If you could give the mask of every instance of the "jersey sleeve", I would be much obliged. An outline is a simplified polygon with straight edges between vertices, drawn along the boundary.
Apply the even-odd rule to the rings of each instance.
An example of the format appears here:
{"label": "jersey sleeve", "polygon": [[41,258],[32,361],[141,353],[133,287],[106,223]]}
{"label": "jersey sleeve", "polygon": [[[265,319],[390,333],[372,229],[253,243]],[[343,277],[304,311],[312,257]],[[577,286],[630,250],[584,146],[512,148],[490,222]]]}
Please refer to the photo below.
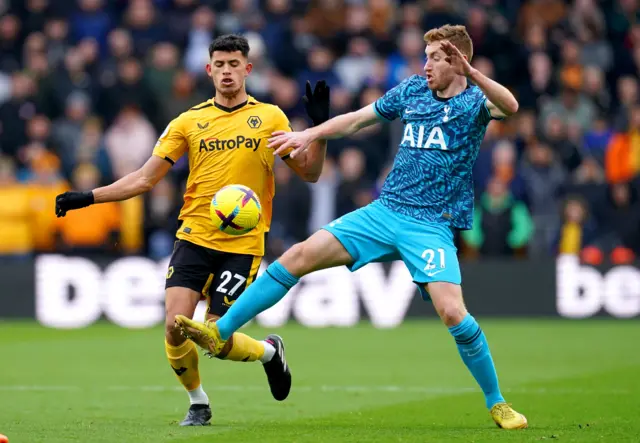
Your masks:
{"label": "jersey sleeve", "polygon": [[[273,132],[279,131],[290,132],[292,131],[292,127],[290,122],[286,115],[280,108],[276,106],[275,111],[273,117]],[[281,157],[284,161],[288,158],[293,148],[289,148],[284,152],[280,154]]]}
{"label": "jersey sleeve", "polygon": [[392,121],[400,117],[406,106],[406,93],[407,87],[412,80],[412,76],[399,84],[387,92],[373,104],[375,112],[380,119],[387,121]]}
{"label": "jersey sleeve", "polygon": [[178,161],[183,154],[187,151],[188,144],[184,127],[184,123],[181,117],[177,117],[169,123],[159,138],[153,150],[153,155],[157,156],[166,160],[173,164]]}
{"label": "jersey sleeve", "polygon": [[488,100],[484,94],[479,90],[478,99],[476,104],[477,112],[477,119],[479,123],[487,126],[492,119],[497,120],[503,120],[503,117],[494,117],[492,116],[488,107]]}

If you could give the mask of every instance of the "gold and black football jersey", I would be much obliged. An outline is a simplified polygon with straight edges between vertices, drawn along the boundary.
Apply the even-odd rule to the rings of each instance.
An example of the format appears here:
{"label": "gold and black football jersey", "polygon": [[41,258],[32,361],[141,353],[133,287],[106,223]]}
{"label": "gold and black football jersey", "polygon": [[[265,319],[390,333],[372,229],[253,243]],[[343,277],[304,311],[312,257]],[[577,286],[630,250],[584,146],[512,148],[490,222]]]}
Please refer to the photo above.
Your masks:
{"label": "gold and black football jersey", "polygon": [[[213,98],[183,113],[169,123],[156,144],[153,154],[174,163],[183,155],[187,153],[190,169],[183,205],[179,217],[182,222],[177,237],[201,246],[221,251],[260,256],[264,255],[264,234],[269,230],[272,214],[272,202],[275,192],[273,168],[275,158],[272,150],[267,147],[268,139],[275,130],[290,131],[291,127],[285,114],[277,106],[260,102],[249,96],[246,102],[230,109],[216,104]],[[210,204],[215,192],[229,184],[240,184],[251,188],[259,197],[262,208],[262,217],[258,226],[249,233],[241,236],[228,235],[215,228],[210,221]]]}

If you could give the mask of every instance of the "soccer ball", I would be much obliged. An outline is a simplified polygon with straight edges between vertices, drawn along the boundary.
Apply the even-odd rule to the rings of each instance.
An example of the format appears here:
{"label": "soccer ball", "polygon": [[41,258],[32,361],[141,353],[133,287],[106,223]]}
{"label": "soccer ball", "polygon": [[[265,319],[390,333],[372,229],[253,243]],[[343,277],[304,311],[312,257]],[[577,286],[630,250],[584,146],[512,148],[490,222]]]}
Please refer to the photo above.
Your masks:
{"label": "soccer ball", "polygon": [[211,219],[214,225],[223,232],[232,235],[242,235],[248,233],[258,225],[261,217],[261,205],[257,196],[254,191],[247,187],[242,185],[235,184],[226,186],[219,190],[213,197],[210,207],[210,213]]}

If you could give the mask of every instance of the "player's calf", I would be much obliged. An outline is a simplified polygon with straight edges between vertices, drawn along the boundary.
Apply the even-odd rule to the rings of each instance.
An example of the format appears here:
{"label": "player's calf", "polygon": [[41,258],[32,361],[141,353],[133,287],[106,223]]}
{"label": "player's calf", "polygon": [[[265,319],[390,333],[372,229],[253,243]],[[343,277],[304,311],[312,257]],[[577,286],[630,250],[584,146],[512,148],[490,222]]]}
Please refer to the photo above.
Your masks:
{"label": "player's calf", "polygon": [[[483,391],[487,408],[494,412],[495,405],[506,404],[500,390],[496,371],[486,337],[474,317],[467,312],[464,304],[460,285],[444,282],[429,283],[427,288],[437,312],[448,327],[451,334],[455,340],[461,358]],[[510,420],[506,420],[505,426],[512,426],[507,424]],[[495,409],[503,411],[502,407]],[[496,418],[492,411],[492,417]]]}
{"label": "player's calf", "polygon": [[199,358],[197,349],[194,343],[182,336],[180,329],[175,326],[175,315],[181,313],[192,317],[200,295],[195,291],[180,287],[167,288],[165,304],[166,313],[165,326],[165,352],[172,370],[189,395],[191,405],[186,417],[181,423],[182,426],[194,426],[207,424],[211,417],[208,397],[202,388],[199,370]]}

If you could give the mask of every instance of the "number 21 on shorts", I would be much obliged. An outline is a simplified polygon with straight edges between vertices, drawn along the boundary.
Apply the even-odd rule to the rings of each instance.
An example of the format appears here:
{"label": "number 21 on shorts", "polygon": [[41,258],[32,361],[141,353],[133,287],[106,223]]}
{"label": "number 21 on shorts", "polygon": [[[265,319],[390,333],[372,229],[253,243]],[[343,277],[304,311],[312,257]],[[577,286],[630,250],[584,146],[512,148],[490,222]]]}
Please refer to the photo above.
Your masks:
{"label": "number 21 on shorts", "polygon": [[[445,251],[442,247],[435,250],[433,249],[426,249],[422,254],[422,258],[426,260],[424,271],[427,271],[430,277],[444,270],[446,266],[445,259]],[[440,270],[435,271],[433,270],[439,265]]]}

